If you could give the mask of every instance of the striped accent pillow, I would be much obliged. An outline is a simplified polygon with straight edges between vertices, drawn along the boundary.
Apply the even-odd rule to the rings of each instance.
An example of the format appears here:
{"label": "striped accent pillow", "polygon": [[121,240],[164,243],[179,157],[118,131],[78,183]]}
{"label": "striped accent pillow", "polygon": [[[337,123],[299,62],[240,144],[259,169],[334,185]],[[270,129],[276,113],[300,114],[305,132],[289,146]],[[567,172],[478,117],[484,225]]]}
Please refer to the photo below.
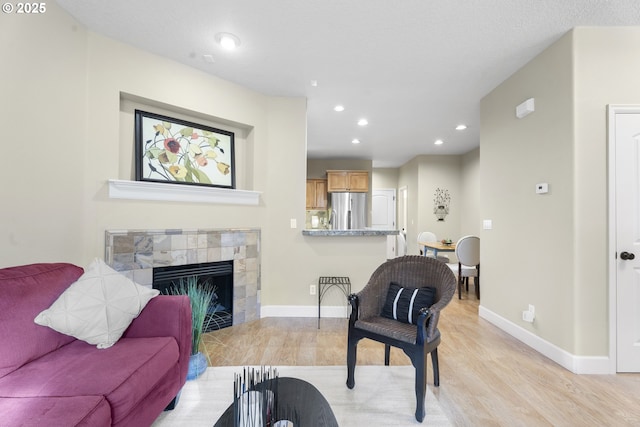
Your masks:
{"label": "striped accent pillow", "polygon": [[384,306],[382,312],[382,317],[393,319],[405,323],[416,324],[420,309],[424,307],[430,307],[434,301],[436,292],[435,288],[431,287],[414,288],[404,287],[394,282],[391,282],[389,288]]}

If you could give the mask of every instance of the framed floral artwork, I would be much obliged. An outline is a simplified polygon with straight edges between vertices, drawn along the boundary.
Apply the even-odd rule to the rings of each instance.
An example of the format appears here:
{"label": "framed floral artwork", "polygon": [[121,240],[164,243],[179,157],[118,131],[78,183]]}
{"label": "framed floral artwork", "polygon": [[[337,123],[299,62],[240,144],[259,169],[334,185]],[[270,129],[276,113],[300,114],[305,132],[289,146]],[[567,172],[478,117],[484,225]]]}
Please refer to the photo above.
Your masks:
{"label": "framed floral artwork", "polygon": [[136,180],[229,188],[235,188],[234,133],[204,125],[139,110],[135,110],[135,152],[136,162],[135,166]]}

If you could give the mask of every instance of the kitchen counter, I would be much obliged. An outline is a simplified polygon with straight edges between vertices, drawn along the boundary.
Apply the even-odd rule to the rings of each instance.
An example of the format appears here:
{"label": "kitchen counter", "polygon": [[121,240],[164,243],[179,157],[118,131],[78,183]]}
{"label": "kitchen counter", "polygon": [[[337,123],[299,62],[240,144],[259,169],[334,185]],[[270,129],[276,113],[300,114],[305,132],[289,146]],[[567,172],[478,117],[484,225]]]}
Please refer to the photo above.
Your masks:
{"label": "kitchen counter", "polygon": [[399,234],[399,230],[366,229],[337,230],[323,229],[303,229],[301,233],[305,236],[384,236],[395,235]]}

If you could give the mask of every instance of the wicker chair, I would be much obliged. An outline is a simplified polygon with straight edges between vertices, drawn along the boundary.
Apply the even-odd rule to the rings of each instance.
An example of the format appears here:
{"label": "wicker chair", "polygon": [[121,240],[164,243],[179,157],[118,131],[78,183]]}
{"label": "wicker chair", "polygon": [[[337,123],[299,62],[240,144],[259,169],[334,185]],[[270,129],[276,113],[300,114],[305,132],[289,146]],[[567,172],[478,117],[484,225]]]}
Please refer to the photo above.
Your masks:
{"label": "wicker chair", "polygon": [[[363,338],[368,338],[385,344],[385,365],[389,365],[390,346],[400,348],[409,356],[416,372],[415,380],[416,404],[415,418],[421,423],[425,418],[425,400],[427,369],[427,354],[431,353],[435,386],[439,386],[439,377],[437,347],[442,339],[437,326],[441,310],[451,301],[456,289],[456,278],[447,265],[433,258],[413,255],[395,258],[386,262],[376,269],[366,286],[359,293],[348,296],[352,308],[349,321],[347,359],[347,385],[351,390],[355,385],[354,375],[356,362],[357,344]],[[407,287],[419,288],[428,286],[436,289],[434,304],[430,307],[421,308],[416,324],[403,323],[381,316],[391,281]]]}

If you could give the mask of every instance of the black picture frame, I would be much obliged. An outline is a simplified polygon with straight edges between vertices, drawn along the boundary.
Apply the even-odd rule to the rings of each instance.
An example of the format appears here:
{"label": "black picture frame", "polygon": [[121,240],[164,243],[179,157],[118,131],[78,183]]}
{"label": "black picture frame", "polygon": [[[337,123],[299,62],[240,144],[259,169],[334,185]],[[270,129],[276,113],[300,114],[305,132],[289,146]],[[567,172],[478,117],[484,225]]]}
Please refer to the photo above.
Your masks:
{"label": "black picture frame", "polygon": [[135,114],[135,180],[140,181],[147,181],[174,184],[192,185],[235,189],[235,133],[209,126],[136,109]]}

